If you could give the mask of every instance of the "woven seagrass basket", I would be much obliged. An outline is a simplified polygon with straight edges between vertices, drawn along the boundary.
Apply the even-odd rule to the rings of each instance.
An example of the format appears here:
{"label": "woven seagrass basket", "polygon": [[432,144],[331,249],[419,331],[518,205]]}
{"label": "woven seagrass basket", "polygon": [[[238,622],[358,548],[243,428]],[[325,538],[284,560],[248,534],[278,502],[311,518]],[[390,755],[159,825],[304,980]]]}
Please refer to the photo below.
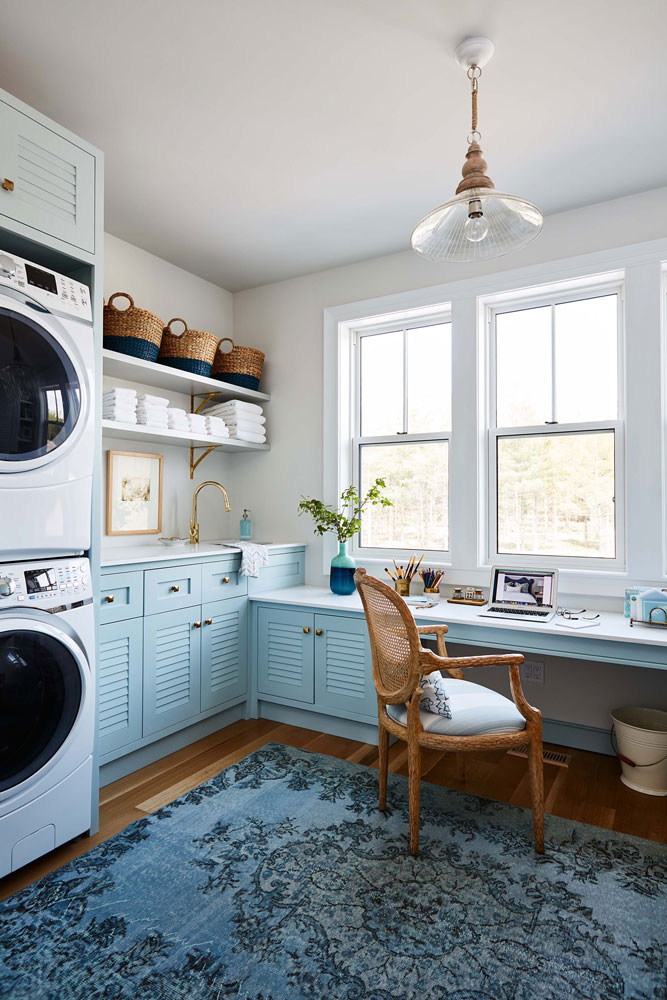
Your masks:
{"label": "woven seagrass basket", "polygon": [[232,344],[232,351],[225,353],[218,349],[215,355],[211,372],[212,376],[222,381],[247,388],[256,390],[259,386],[265,357],[264,353],[256,349],[235,345],[231,338],[222,338],[219,346],[228,341]]}
{"label": "woven seagrass basket", "polygon": [[[158,359],[160,363],[192,373],[208,377],[211,373],[211,369],[219,340],[212,334],[208,332],[189,329],[185,321],[180,318],[172,318],[164,329]],[[175,321],[183,324],[184,330],[177,334],[170,328]]]}
{"label": "woven seagrass basket", "polygon": [[[111,295],[103,310],[103,346],[108,349],[149,361],[156,361],[163,333],[164,323],[160,318],[146,310],[135,307],[133,299],[128,293],[117,292]],[[127,309],[120,309],[112,303],[117,297],[126,298],[130,304]]]}

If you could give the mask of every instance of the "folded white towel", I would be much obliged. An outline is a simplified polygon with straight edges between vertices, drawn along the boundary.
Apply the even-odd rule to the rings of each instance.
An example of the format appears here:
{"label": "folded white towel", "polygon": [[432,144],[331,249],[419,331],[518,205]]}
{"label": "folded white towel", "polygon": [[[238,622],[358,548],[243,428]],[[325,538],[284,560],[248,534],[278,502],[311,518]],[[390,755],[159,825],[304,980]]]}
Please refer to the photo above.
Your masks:
{"label": "folded white towel", "polygon": [[136,414],[132,413],[133,414],[112,414],[114,415],[103,414],[103,419],[111,422],[136,425],[137,423],[137,419]]}
{"label": "folded white towel", "polygon": [[151,417],[138,414],[137,417],[137,423],[148,426],[164,428],[168,428],[168,422],[167,418]]}
{"label": "folded white towel", "polygon": [[237,400],[232,400],[221,403],[212,405],[207,408],[207,412],[214,412],[221,411],[232,412],[236,410],[249,414],[250,413],[260,416],[264,413],[261,406]]}
{"label": "folded white towel", "polygon": [[167,412],[168,416],[172,417],[176,417],[180,418],[187,419],[188,414],[184,409],[173,407],[168,407]]}
{"label": "folded white towel", "polygon": [[208,433],[214,436],[223,437],[228,437],[229,433],[228,429],[222,419],[214,417],[206,417],[206,428]]}
{"label": "folded white towel", "polygon": [[103,409],[103,417],[125,416],[135,418],[136,416],[136,409],[130,406],[116,405],[112,406],[104,404]]}
{"label": "folded white towel", "polygon": [[105,392],[103,395],[103,402],[111,404],[116,403],[121,403],[125,405],[136,405],[136,395],[124,394],[118,394],[114,392],[110,393]]}
{"label": "folded white towel", "polygon": [[239,430],[245,431],[256,434],[265,435],[266,433],[266,426],[251,421],[239,420],[233,420],[227,419],[226,423],[230,430],[233,428]]}
{"label": "folded white towel", "polygon": [[255,426],[260,427],[264,426],[266,422],[266,418],[255,414],[237,411],[231,412],[221,412],[212,415],[220,417],[228,423],[232,423],[241,422],[253,424]]}
{"label": "folded white towel", "polygon": [[139,403],[143,403],[149,406],[165,407],[169,407],[169,399],[149,394],[139,394],[138,399]]}
{"label": "folded white towel", "polygon": [[154,416],[166,419],[167,417],[167,408],[157,407],[145,407],[139,405],[137,408],[137,413],[148,416]]}
{"label": "folded white towel", "polygon": [[269,564],[269,552],[267,547],[253,542],[241,541],[228,544],[224,546],[241,550],[241,564],[240,569],[241,575],[252,577],[258,577],[260,568]]}
{"label": "folded white towel", "polygon": [[181,421],[168,418],[168,425],[170,429],[179,430],[183,430],[187,431],[191,428],[187,420]]}
{"label": "folded white towel", "polygon": [[262,434],[257,434],[246,431],[241,431],[230,428],[229,430],[230,438],[232,438],[253,443],[266,443],[266,435]]}
{"label": "folded white towel", "polygon": [[120,386],[109,386],[102,391],[105,396],[110,395],[131,396],[136,399],[138,392],[130,387]]}

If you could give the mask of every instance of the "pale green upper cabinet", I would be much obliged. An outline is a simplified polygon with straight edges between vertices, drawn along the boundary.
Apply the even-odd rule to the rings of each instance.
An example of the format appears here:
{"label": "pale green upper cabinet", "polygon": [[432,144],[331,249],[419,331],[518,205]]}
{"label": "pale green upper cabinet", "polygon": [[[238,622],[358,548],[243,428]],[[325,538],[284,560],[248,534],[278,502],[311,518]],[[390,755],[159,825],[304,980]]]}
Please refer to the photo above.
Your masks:
{"label": "pale green upper cabinet", "polygon": [[3,216],[63,242],[91,253],[95,253],[95,156],[45,125],[0,100],[0,184],[7,182],[0,190],[0,226]]}

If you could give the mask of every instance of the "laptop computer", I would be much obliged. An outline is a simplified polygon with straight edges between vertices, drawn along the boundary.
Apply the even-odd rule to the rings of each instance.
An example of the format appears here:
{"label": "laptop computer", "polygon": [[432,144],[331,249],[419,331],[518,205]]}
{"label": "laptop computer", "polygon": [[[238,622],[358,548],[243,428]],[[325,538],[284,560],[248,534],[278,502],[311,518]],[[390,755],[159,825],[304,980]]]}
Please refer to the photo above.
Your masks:
{"label": "laptop computer", "polygon": [[539,571],[533,570],[521,570],[493,567],[491,577],[491,585],[488,603],[478,614],[498,620],[515,620],[527,622],[549,622],[554,616],[557,609],[558,570]]}

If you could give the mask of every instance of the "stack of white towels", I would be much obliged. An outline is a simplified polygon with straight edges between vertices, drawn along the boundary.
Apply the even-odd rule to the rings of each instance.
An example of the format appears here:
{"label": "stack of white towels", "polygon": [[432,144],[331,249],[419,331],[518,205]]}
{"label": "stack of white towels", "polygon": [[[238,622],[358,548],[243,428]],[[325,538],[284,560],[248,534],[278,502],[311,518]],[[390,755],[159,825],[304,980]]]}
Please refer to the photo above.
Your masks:
{"label": "stack of white towels", "polygon": [[214,416],[222,419],[227,426],[230,438],[253,443],[266,443],[266,434],[265,419],[262,409],[259,405],[238,400],[230,400],[207,408],[204,413],[209,417]]}
{"label": "stack of white towels", "polygon": [[121,387],[111,387],[103,392],[103,419],[128,424],[137,424],[137,391],[132,389]]}
{"label": "stack of white towels", "polygon": [[183,409],[175,407],[167,407],[168,428],[171,430],[189,433],[190,427],[188,417],[188,413]]}
{"label": "stack of white towels", "polygon": [[137,398],[137,422],[143,425],[165,430],[169,428],[168,417],[168,411],[169,401],[167,398],[156,396],[149,394],[139,394]]}

